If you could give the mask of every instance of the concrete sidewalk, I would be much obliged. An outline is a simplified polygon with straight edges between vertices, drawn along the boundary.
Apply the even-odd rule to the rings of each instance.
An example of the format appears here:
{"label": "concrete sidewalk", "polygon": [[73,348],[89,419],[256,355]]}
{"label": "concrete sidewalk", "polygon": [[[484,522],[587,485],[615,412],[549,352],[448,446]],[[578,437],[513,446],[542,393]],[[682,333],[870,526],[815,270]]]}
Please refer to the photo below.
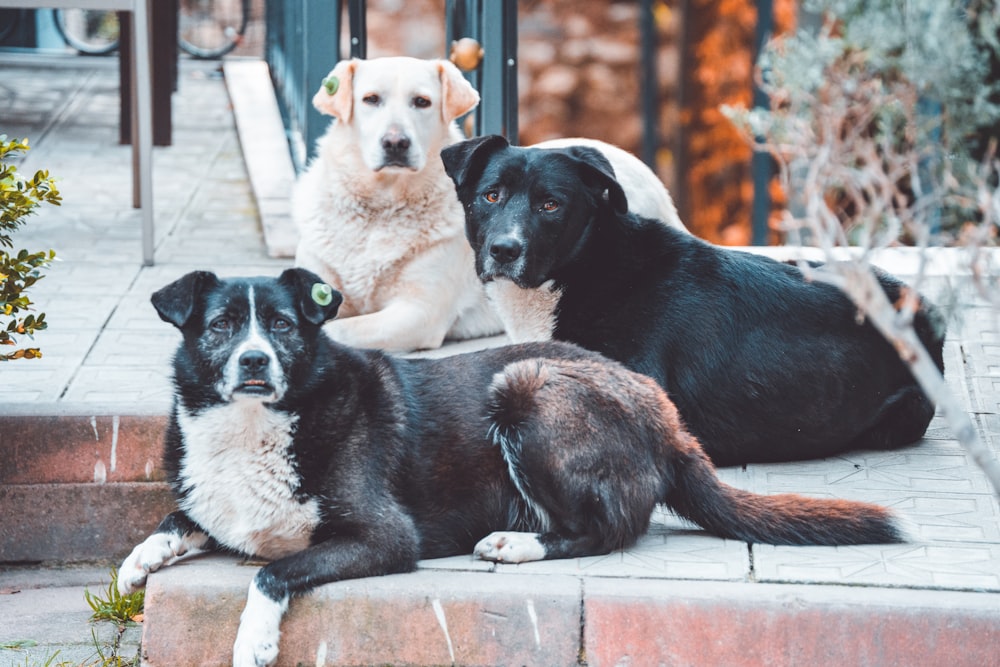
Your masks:
{"label": "concrete sidewalk", "polygon": [[[275,274],[292,261],[271,256],[264,237],[289,233],[281,193],[293,177],[281,164],[279,133],[256,103],[263,97],[255,63],[229,75],[232,92],[215,66],[183,60],[174,106],[174,143],[154,151],[156,266],[141,266],[139,213],[130,208],[130,149],[117,144],[117,64],[113,59],[0,57],[0,133],[30,139],[33,147],[21,170],[47,169],[59,179],[65,205],[41,210],[14,239],[18,247],[56,250],[60,259],[30,294],[51,325],[36,338],[44,358],[0,365],[0,562],[0,627],[0,642],[29,639],[40,642],[32,655],[0,648],[0,667],[91,642],[82,588],[96,590],[111,564],[156,523],[170,502],[159,465],[159,440],[169,402],[169,359],[179,336],[158,318],[148,302],[151,292],[190,270],[210,268],[226,275]],[[632,549],[602,557],[498,567],[463,557],[424,562],[417,574],[331,585],[292,603],[281,661],[334,664],[706,664],[714,663],[1000,664],[1000,509],[984,477],[937,417],[920,445],[892,453],[857,452],[824,461],[725,469],[719,473],[728,484],[763,493],[789,491],[878,502],[902,511],[916,526],[915,541],[904,545],[833,548],[750,546],[705,535],[665,513],[656,515],[650,534]],[[176,566],[151,577],[142,651],[150,665],[224,664],[253,566],[214,556]],[[929,287],[934,298],[960,305],[946,345],[947,378],[994,452],[1000,451],[1000,325],[955,269],[954,252],[941,254]],[[915,270],[911,253],[886,254],[885,267],[905,275]],[[97,560],[68,574],[54,561]],[[273,185],[256,199],[251,182]]]}

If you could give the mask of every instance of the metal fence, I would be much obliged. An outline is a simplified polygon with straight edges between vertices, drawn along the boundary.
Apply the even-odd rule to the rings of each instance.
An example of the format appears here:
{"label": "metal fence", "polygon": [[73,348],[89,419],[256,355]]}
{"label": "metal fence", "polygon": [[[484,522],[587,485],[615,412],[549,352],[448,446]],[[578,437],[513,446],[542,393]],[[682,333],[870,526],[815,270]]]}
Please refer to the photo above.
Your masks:
{"label": "metal fence", "polygon": [[[300,171],[314,153],[316,141],[330,122],[312,107],[311,101],[322,80],[337,61],[345,57],[367,57],[366,0],[266,0],[265,14],[266,32],[264,56],[268,63],[287,129],[294,163]],[[483,101],[475,111],[474,134],[504,134],[513,144],[518,142],[517,50],[517,0],[445,0],[446,50],[459,39],[467,37],[476,40],[482,47],[482,60],[464,74],[479,91]],[[642,158],[653,167],[659,146],[656,50],[652,0],[640,0],[640,64],[643,135]],[[774,167],[767,155],[755,155],[752,166],[754,194],[752,217],[753,244],[767,243],[767,219],[770,208],[768,185]],[[756,0],[758,18],[755,52],[769,35],[773,0]],[[349,42],[346,50],[342,49],[341,38],[346,4]],[[756,90],[754,104],[762,107],[767,100]],[[681,4],[685,12],[690,12],[690,4],[686,1]]]}
{"label": "metal fence", "polygon": [[[314,153],[316,141],[330,122],[312,107],[311,100],[320,83],[337,61],[344,57],[366,58],[367,43],[364,0],[307,0],[300,2],[269,0],[266,6],[266,25],[265,56],[283,115],[296,168],[301,170]],[[489,133],[505,134],[512,142],[517,142],[517,13],[515,0],[448,0],[446,10],[447,41],[449,45],[463,37],[471,37],[482,45],[483,56],[478,66],[466,72],[466,76],[479,91],[483,100],[476,112],[475,127],[476,134]],[[346,54],[342,48],[341,38],[345,5],[347,12],[349,43]]]}

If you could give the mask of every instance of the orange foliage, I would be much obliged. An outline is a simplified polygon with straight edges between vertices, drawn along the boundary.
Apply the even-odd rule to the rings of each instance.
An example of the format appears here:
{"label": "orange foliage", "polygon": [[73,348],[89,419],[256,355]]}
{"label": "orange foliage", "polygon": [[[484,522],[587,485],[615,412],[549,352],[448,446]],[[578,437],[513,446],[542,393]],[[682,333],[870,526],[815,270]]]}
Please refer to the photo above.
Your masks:
{"label": "orange foliage", "polygon": [[[679,202],[685,222],[694,233],[712,242],[730,245],[749,244],[751,237],[751,208],[753,193],[750,168],[752,150],[737,130],[719,111],[720,105],[747,106],[752,104],[754,65],[752,58],[757,12],[754,0],[691,0],[685,26],[691,70],[686,73],[685,106],[682,113],[684,152],[684,185]],[[787,30],[794,24],[796,4],[794,0],[774,0],[774,19],[777,33]],[[771,188],[772,194],[780,196],[780,189]]]}

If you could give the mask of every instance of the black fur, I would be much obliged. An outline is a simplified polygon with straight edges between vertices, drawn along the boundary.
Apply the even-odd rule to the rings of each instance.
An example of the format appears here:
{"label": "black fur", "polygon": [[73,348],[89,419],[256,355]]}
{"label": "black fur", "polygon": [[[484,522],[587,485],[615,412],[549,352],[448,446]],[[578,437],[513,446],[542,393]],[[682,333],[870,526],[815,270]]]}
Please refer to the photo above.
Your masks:
{"label": "black fur", "polygon": [[[477,269],[483,282],[505,278],[524,288],[537,288],[548,281],[560,292],[553,338],[580,344],[655,379],[670,395],[690,429],[717,465],[823,457],[854,448],[888,449],[920,440],[935,410],[894,350],[869,323],[860,321],[856,307],[832,285],[806,281],[798,267],[748,253],[716,247],[664,225],[626,212],[625,195],[605,158],[588,148],[561,150],[510,147],[501,137],[484,137],[447,147],[441,155],[465,209],[467,236],[475,252]],[[915,323],[917,333],[939,368],[943,369],[944,320],[929,301],[922,301]],[[883,272],[878,277],[891,302],[898,300],[905,285]]]}
{"label": "black fur", "polygon": [[[188,423],[231,401],[255,402],[261,413],[296,416],[294,435],[281,458],[294,462],[293,490],[299,503],[318,502],[321,517],[303,549],[278,554],[256,577],[255,586],[274,601],[330,581],[413,570],[418,559],[467,553],[487,534],[500,530],[537,532],[547,558],[585,556],[631,545],[646,529],[655,503],[666,502],[679,513],[725,537],[780,544],[846,544],[902,540],[891,513],[873,505],[785,496],[757,496],[722,485],[695,439],[684,430],[671,402],[654,382],[592,352],[566,343],[539,343],[491,349],[442,359],[400,359],[377,351],[346,348],[323,336],[308,289],[320,280],[303,269],[289,269],[278,279],[219,279],[209,273],[190,274],[153,295],[153,301],[163,318],[178,324],[185,336],[175,359],[177,402],[166,437],[167,474],[183,508],[194,491],[182,471],[184,457],[194,455]],[[292,382],[273,403],[253,392],[226,399],[216,391],[223,350],[240,355],[239,332],[245,332],[252,311]],[[179,536],[205,533],[190,543],[199,548],[235,548],[182,510],[166,518],[158,531]],[[265,463],[265,446],[251,436],[229,443]],[[249,499],[239,511],[252,512],[249,470],[246,480],[230,479],[234,496]],[[327,319],[336,313],[336,298],[318,311]],[[252,285],[257,300],[252,309],[245,296]],[[278,515],[268,529],[281,530],[285,518]]]}

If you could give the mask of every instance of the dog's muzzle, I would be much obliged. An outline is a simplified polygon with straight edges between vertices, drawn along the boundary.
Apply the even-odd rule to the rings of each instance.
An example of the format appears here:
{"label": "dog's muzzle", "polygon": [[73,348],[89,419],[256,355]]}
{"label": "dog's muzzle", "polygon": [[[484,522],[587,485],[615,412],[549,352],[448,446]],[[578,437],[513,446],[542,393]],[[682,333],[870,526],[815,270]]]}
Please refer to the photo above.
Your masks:
{"label": "dog's muzzle", "polygon": [[380,168],[392,167],[413,168],[411,164],[410,155],[411,140],[405,133],[395,130],[389,130],[382,137],[381,144],[383,155],[383,162]]}
{"label": "dog's muzzle", "polygon": [[488,282],[496,278],[506,278],[523,287],[525,268],[525,248],[522,240],[514,235],[508,234],[489,240],[479,251],[477,271],[482,282]]}
{"label": "dog's muzzle", "polygon": [[506,266],[515,262],[520,259],[523,253],[523,243],[516,237],[508,235],[500,237],[493,241],[489,246],[489,254],[492,260],[499,266]]}
{"label": "dog's muzzle", "polygon": [[238,360],[238,377],[234,392],[252,395],[270,395],[275,392],[275,388],[271,381],[271,359],[265,352],[258,350],[250,350],[241,354]]}

